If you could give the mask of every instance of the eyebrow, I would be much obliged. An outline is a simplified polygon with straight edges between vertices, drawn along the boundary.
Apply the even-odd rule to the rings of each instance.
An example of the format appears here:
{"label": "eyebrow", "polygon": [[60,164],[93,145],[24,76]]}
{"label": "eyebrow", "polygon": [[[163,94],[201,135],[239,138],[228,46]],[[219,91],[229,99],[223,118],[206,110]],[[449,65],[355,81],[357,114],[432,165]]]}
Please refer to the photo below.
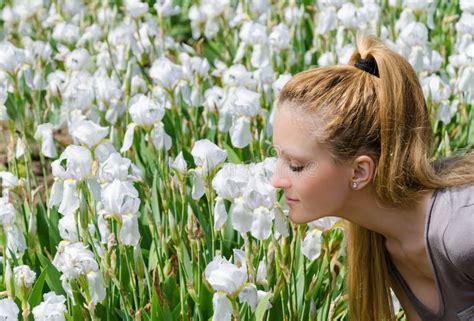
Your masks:
{"label": "eyebrow", "polygon": [[[282,154],[290,158],[299,159],[307,159],[311,157],[308,155],[302,155],[294,154],[290,152],[286,151],[282,149],[281,150],[280,149],[281,153]],[[272,146],[275,148],[275,145]]]}

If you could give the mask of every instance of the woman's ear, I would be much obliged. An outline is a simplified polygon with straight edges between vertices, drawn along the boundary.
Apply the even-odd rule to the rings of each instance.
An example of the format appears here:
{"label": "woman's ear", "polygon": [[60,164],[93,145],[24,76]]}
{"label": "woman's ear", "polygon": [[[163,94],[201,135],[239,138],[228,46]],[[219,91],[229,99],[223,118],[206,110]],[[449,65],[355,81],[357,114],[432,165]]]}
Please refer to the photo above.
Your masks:
{"label": "woman's ear", "polygon": [[372,181],[374,173],[375,167],[374,160],[369,156],[365,155],[361,155],[354,159],[352,166],[352,175],[351,180],[358,183],[359,188],[362,188],[368,185]]}

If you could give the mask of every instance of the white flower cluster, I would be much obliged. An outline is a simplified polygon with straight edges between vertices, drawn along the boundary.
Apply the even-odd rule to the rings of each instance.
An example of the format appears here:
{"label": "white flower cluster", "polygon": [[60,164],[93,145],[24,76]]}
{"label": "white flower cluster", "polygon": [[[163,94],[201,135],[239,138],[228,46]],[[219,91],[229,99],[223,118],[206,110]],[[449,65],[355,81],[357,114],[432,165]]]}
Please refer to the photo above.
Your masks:
{"label": "white flower cluster", "polygon": [[11,299],[7,298],[5,299],[1,299],[0,302],[0,318],[3,320],[8,320],[17,321],[18,319],[19,309],[15,302]]}
{"label": "white flower cluster", "polygon": [[76,282],[86,294],[86,298],[90,303],[97,304],[105,298],[105,286],[101,271],[99,270],[99,266],[94,257],[94,253],[87,249],[81,242],[75,243],[71,243],[68,241],[61,241],[53,261],[54,266],[62,273],[61,277],[62,285],[67,294],[73,299],[73,294],[71,284],[71,282]]}
{"label": "white flower cluster", "polygon": [[[89,190],[97,203],[98,221],[100,232],[103,237],[102,240],[106,243],[111,229],[107,222],[107,218],[114,218],[118,220],[120,227],[120,241],[127,245],[136,245],[139,239],[137,217],[138,219],[138,207],[140,203],[137,192],[131,183],[142,179],[142,175],[140,170],[128,159],[121,156],[109,142],[105,141],[94,147],[94,162],[91,151],[87,147],[75,145],[69,145],[56,161],[52,163],[52,172],[55,179],[48,204],[49,208],[59,205],[58,212],[65,216],[59,220],[59,228],[62,238],[72,242],[80,241],[76,231],[83,233],[81,229],[76,228],[77,222],[76,214],[80,207],[85,201],[84,197],[85,189]],[[100,141],[101,129],[94,125],[89,126],[87,119],[76,127],[75,132],[79,131],[82,125],[87,126],[85,134],[95,136],[96,141]],[[129,196],[134,200],[133,204],[129,204]],[[89,227],[94,230],[93,224]],[[89,139],[90,143],[94,138]]]}
{"label": "white flower cluster", "polygon": [[269,183],[273,174],[275,163],[275,158],[268,158],[262,162],[254,164],[238,164],[226,163],[213,179],[212,185],[218,196],[216,200],[214,211],[214,229],[220,229],[225,224],[228,215],[225,208],[224,199],[228,200],[232,202],[231,216],[233,228],[244,235],[248,232],[257,239],[262,240],[269,238],[272,232],[273,221],[275,218],[275,228],[278,233],[284,236],[288,236],[287,219],[280,208],[277,202],[277,190]]}
{"label": "white flower cluster", "polygon": [[18,217],[16,213],[16,210],[11,200],[12,195],[11,191],[18,187],[19,182],[17,177],[10,172],[2,171],[0,175],[2,191],[2,196],[0,196],[0,228],[2,228],[6,238],[6,249],[5,253],[7,258],[15,257],[16,259],[20,259],[23,255],[27,247],[25,237],[17,222]]}
{"label": "white flower cluster", "polygon": [[53,292],[48,292],[43,295],[43,302],[38,305],[39,306],[34,307],[32,311],[35,319],[35,321],[66,321],[65,314],[67,310],[65,303],[66,299],[63,295],[57,295]]}
{"label": "white flower cluster", "polygon": [[449,57],[449,63],[446,69],[454,81],[453,86],[455,92],[461,94],[462,100],[463,103],[472,104],[474,103],[474,6],[471,0],[461,0],[460,5],[462,12],[461,18],[459,20],[456,24],[456,29],[458,33],[454,47],[454,54]]}
{"label": "white flower cluster", "polygon": [[[138,196],[138,192],[132,183],[141,179],[142,175],[140,170],[128,159],[123,157],[118,153],[110,142],[104,140],[107,133],[106,129],[89,120],[81,118],[70,125],[71,134],[75,142],[82,145],[69,145],[56,161],[52,163],[52,172],[55,179],[48,204],[49,207],[58,206],[58,212],[64,215],[59,221],[59,231],[63,240],[60,244],[53,262],[57,269],[62,272],[61,278],[63,287],[69,296],[73,299],[71,282],[76,282],[82,290],[89,303],[97,304],[105,298],[105,286],[101,271],[93,253],[84,246],[81,241],[87,232],[91,235],[99,235],[102,243],[107,243],[112,237],[112,221],[117,221],[119,242],[125,245],[136,245],[139,241],[138,221],[140,200]],[[89,214],[81,212],[80,208],[84,206],[89,196],[97,205],[97,216],[98,234],[92,223],[81,224],[81,218]],[[96,237],[91,239],[100,256],[102,249],[96,241]]]}
{"label": "white flower cluster", "polygon": [[312,261],[318,258],[321,253],[322,233],[327,230],[331,230],[340,219],[336,217],[325,217],[309,223],[308,224],[308,230],[302,244],[301,251],[305,257]]}
{"label": "white flower cluster", "polygon": [[193,175],[193,179],[192,198],[196,200],[200,199],[205,194],[205,181],[210,174],[215,168],[226,160],[227,156],[227,152],[205,138],[204,140],[196,141],[191,152],[195,162],[196,168],[190,171]]}
{"label": "white flower cluster", "polygon": [[[213,294],[213,308],[214,310],[213,321],[230,321],[232,314],[232,305],[231,300],[238,297],[240,303],[247,303],[250,307],[252,312],[254,312],[261,299],[270,293],[257,289],[255,284],[249,281],[249,278],[244,251],[234,249],[234,263],[229,262],[228,260],[220,256],[216,256],[207,266],[204,273],[207,281],[216,292]],[[262,260],[257,276],[257,281],[263,281],[266,277],[264,265]],[[267,305],[267,310],[272,305]]]}
{"label": "white flower cluster", "polygon": [[165,132],[163,124],[161,121],[164,115],[164,101],[158,102],[154,101],[143,94],[138,94],[131,98],[129,112],[133,122],[128,125],[123,145],[120,151],[123,152],[129,150],[133,143],[134,131],[137,126],[141,126],[147,130],[151,130],[148,139],[151,139],[154,145],[158,149],[165,149],[167,152],[171,147],[171,137]]}
{"label": "white flower cluster", "polygon": [[17,288],[31,288],[36,278],[36,273],[30,269],[30,267],[26,265],[20,265],[22,266],[17,266],[13,269],[14,275],[14,281]]}

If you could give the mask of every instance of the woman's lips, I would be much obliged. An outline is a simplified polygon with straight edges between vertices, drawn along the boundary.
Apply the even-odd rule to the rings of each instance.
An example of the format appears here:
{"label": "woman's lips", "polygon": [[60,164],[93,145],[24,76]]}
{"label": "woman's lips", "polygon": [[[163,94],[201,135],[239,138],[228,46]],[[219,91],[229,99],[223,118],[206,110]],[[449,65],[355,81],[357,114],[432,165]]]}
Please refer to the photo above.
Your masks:
{"label": "woman's lips", "polygon": [[298,200],[290,198],[285,196],[285,197],[287,204],[290,204],[298,202]]}

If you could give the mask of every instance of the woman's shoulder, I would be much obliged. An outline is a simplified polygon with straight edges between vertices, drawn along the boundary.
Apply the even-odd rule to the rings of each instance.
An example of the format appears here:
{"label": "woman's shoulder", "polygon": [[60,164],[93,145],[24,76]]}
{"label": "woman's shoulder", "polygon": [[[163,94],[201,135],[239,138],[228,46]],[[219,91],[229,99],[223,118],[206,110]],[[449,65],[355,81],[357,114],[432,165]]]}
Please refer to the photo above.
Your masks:
{"label": "woman's shoulder", "polygon": [[450,203],[451,208],[454,210],[474,203],[474,182],[466,184],[457,186],[441,188],[436,191],[439,195],[438,199],[439,198],[443,198]]}
{"label": "woman's shoulder", "polygon": [[452,212],[449,216],[449,220],[443,234],[443,242],[449,259],[454,266],[467,277],[474,282],[474,185],[450,188],[449,194]]}

